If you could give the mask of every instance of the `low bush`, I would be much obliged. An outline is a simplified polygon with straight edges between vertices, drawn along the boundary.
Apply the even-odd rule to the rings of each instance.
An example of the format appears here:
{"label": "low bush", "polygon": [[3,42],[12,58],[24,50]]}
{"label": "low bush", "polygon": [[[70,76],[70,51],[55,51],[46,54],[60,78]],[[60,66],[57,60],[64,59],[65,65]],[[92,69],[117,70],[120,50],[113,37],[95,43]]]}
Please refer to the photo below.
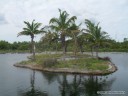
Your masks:
{"label": "low bush", "polygon": [[39,64],[41,64],[43,68],[47,68],[45,67],[49,68],[55,66],[57,63],[58,65],[58,63],[57,59],[53,58],[44,58],[46,59],[41,59],[39,62]]}
{"label": "low bush", "polygon": [[111,61],[110,57],[98,57],[99,60]]}

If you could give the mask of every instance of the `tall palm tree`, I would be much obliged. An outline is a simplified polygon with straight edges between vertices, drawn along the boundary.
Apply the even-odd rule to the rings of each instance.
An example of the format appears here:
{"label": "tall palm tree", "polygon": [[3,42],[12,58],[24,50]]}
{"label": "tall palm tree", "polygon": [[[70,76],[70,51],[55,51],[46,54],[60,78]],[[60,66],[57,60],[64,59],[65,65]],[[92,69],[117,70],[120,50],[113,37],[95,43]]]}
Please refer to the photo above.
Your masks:
{"label": "tall palm tree", "polygon": [[36,22],[36,24],[34,19],[32,22],[32,23],[30,23],[25,21],[23,22],[27,25],[25,26],[27,27],[23,28],[23,31],[18,33],[18,36],[24,35],[32,37],[31,38],[32,52],[33,56],[32,60],[35,60],[35,45],[34,38],[36,34],[41,34],[39,33],[44,32],[40,29],[39,28],[41,25],[41,23]]}
{"label": "tall palm tree", "polygon": [[89,38],[88,34],[81,31],[81,34],[77,37],[78,45],[78,46],[80,49],[81,54],[83,54],[83,46],[84,44],[88,44],[88,40]]}
{"label": "tall palm tree", "polygon": [[69,28],[68,32],[69,30],[69,35],[72,39],[74,42],[74,53],[75,57],[78,49],[78,35],[79,37],[81,30],[80,32],[79,26],[80,28],[80,25],[76,25],[75,23]]}
{"label": "tall palm tree", "polygon": [[63,50],[63,53],[66,54],[66,44],[65,37],[66,39],[67,30],[77,18],[76,16],[73,16],[69,18],[69,14],[65,11],[61,11],[59,8],[59,14],[60,12],[59,18],[52,18],[49,23],[51,24],[51,28],[55,30],[60,32],[60,36]]}
{"label": "tall palm tree", "polygon": [[108,33],[103,31],[101,31],[101,27],[99,27],[99,23],[97,24],[94,23],[89,20],[85,19],[85,23],[87,27],[86,31],[86,33],[87,31],[90,36],[90,40],[96,50],[96,57],[98,57],[98,51],[100,46],[106,43],[106,39],[110,38],[109,37]]}

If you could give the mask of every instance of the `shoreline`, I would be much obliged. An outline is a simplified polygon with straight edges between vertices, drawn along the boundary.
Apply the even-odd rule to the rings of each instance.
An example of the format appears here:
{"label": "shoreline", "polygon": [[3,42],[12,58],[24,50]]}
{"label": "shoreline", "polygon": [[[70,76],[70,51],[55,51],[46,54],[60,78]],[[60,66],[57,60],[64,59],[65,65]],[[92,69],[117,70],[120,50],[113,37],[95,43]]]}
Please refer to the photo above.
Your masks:
{"label": "shoreline", "polygon": [[108,69],[103,71],[99,70],[82,70],[78,69],[66,68],[42,68],[42,66],[41,65],[31,64],[22,65],[24,64],[18,64],[18,63],[13,65],[13,66],[22,68],[26,68],[34,70],[42,71],[47,72],[62,73],[78,74],[93,75],[105,75],[113,73],[117,71],[119,69],[115,66],[116,65],[110,62],[108,65],[110,67]]}

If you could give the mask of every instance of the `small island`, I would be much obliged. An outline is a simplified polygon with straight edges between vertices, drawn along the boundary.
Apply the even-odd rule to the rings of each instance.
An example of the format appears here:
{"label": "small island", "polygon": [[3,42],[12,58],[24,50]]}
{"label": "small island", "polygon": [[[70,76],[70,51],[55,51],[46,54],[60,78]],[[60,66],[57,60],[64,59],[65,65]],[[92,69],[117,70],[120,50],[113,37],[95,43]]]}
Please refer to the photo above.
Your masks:
{"label": "small island", "polygon": [[[36,60],[34,61],[31,60],[25,61],[20,62],[16,64],[13,65],[17,67],[18,67],[34,69],[35,70],[45,71],[47,72],[64,73],[78,74],[95,75],[104,75],[112,73],[116,71],[117,69],[117,68],[110,60],[109,61],[107,57],[102,58],[98,57],[100,58],[93,57],[89,55],[85,54],[78,54],[75,56],[72,54],[65,54],[67,55],[59,54],[43,54],[45,53],[36,55]],[[28,57],[29,59],[33,57],[30,57],[32,56]]]}
{"label": "small island", "polygon": [[[14,65],[14,66],[19,67],[23,67],[32,69],[37,70],[52,72],[74,73],[85,74],[100,75],[109,74],[115,72],[118,68],[113,64],[112,63],[108,57],[103,58],[98,56],[98,52],[99,52],[101,48],[106,48],[110,46],[110,40],[111,42],[109,35],[106,31],[102,31],[102,29],[99,24],[92,21],[92,20],[87,19],[86,18],[84,22],[86,26],[83,28],[81,28],[81,24],[77,24],[76,22],[77,18],[76,16],[69,16],[69,14],[64,10],[59,9],[59,17],[54,17],[50,19],[49,24],[41,28],[42,23],[36,22],[34,19],[31,23],[27,21],[24,21],[26,27],[23,28],[23,31],[19,32],[18,35],[19,36],[25,35],[31,37],[30,51],[32,54],[32,56],[30,56],[28,61],[23,61],[19,63]],[[34,41],[35,37],[38,34],[43,34],[38,44]],[[55,52],[56,50],[56,54],[40,54],[43,52],[47,50]],[[86,51],[87,52],[91,52],[92,56],[84,54],[82,53]],[[37,47],[39,54],[35,53]],[[59,50],[63,53],[61,54],[57,54]],[[93,54],[94,50],[96,52],[95,57]],[[68,52],[73,52],[70,54],[66,53]]]}

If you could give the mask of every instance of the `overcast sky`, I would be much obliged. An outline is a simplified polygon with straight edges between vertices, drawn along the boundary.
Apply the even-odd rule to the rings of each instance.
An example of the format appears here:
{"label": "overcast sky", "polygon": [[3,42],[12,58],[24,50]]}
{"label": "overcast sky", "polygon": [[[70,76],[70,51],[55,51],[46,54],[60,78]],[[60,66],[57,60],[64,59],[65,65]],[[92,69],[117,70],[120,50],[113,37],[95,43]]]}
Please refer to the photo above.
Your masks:
{"label": "overcast sky", "polygon": [[[0,7],[1,5],[0,12],[0,40],[5,40],[10,42],[19,41],[30,41],[30,37],[23,36],[19,37],[17,37],[17,33],[21,31],[24,26],[23,20],[24,21],[31,21],[34,19],[38,22],[42,23],[42,26],[47,25],[52,17],[58,17],[59,13],[58,12],[58,8],[65,10],[71,15],[69,16],[77,16],[77,22],[81,22],[84,24],[81,26],[85,26],[84,22],[85,18],[88,19],[90,19],[96,22],[100,22],[100,25],[104,31],[108,32],[111,38],[115,39],[118,41],[122,41],[124,37],[125,38],[128,37],[128,0],[0,0]],[[36,36],[36,41],[38,41],[41,36],[42,35]]]}

